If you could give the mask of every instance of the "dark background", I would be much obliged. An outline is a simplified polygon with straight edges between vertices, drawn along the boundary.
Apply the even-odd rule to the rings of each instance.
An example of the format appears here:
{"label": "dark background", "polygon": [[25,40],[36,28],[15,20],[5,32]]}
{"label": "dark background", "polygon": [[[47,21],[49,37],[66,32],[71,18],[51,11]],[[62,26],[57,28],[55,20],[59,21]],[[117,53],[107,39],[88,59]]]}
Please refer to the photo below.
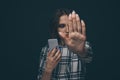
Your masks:
{"label": "dark background", "polygon": [[56,9],[61,8],[67,8],[75,10],[79,14],[81,18],[85,20],[87,29],[87,39],[92,45],[94,54],[93,57],[93,62],[88,65],[87,71],[86,80],[119,80],[119,67],[120,69],[119,63],[119,59],[120,55],[119,50],[119,26],[120,22],[119,21],[119,2],[116,0],[63,0],[13,0],[5,0],[0,2],[0,31],[1,37],[0,35],[1,45],[0,55],[1,59],[0,69],[1,75],[0,80],[36,80],[37,73],[39,64],[39,60],[40,50],[47,42],[49,35],[48,31],[49,27],[49,20],[51,19],[52,15]]}

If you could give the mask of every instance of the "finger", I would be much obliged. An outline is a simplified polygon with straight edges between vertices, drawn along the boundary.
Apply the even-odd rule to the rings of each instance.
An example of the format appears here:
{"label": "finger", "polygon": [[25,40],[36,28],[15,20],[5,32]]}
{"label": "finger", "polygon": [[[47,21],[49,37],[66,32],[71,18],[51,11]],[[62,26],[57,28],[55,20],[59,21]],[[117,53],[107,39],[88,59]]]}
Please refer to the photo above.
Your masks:
{"label": "finger", "polygon": [[54,56],[54,60],[57,60],[58,55],[59,57],[60,51],[61,50],[57,50],[57,51]]}
{"label": "finger", "polygon": [[69,32],[72,32],[73,28],[72,30],[72,14],[69,14],[69,22],[68,23],[69,27],[68,25]]}
{"label": "finger", "polygon": [[82,19],[81,21],[82,27],[82,34],[85,35],[86,35],[86,30],[85,23]]}
{"label": "finger", "polygon": [[72,13],[72,25],[73,31],[75,31],[77,30],[76,27],[77,29],[76,24],[77,26],[76,21],[76,14],[74,10]]}
{"label": "finger", "polygon": [[53,49],[51,51],[49,48],[48,53],[47,57],[48,56],[50,56]]}
{"label": "finger", "polygon": [[61,54],[59,58],[57,61],[57,64],[61,59]]}
{"label": "finger", "polygon": [[56,49],[55,47],[51,52],[50,55],[52,57],[55,55]]}
{"label": "finger", "polygon": [[76,14],[76,18],[77,24],[77,31],[81,33],[81,25],[80,18],[78,14]]}
{"label": "finger", "polygon": [[61,55],[62,55],[60,51],[59,50],[58,56],[56,58],[57,62],[61,59]]}
{"label": "finger", "polygon": [[49,51],[48,54],[49,57],[51,52],[51,51]]}
{"label": "finger", "polygon": [[69,24],[67,24],[66,28],[66,32],[68,35],[69,31]]}

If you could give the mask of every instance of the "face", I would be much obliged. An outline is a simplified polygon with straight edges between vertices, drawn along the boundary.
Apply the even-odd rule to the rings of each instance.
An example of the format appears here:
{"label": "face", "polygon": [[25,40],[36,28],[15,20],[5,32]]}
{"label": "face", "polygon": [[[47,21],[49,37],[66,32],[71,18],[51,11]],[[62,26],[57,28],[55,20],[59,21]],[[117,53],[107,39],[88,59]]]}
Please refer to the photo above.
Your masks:
{"label": "face", "polygon": [[68,16],[66,15],[62,15],[64,16],[61,16],[59,21],[58,32],[68,32]]}

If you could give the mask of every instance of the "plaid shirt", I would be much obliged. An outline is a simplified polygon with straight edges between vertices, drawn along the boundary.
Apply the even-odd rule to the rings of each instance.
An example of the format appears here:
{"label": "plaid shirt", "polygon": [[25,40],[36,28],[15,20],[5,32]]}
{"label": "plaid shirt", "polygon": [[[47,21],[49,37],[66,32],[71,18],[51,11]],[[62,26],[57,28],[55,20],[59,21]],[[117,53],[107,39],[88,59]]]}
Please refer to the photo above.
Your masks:
{"label": "plaid shirt", "polygon": [[[60,61],[57,65],[55,69],[54,69],[52,73],[51,80],[85,80],[86,67],[86,63],[89,63],[92,59],[91,54],[92,56],[92,50],[88,42],[86,42],[85,47],[87,50],[88,55],[87,56],[83,58],[69,50],[67,47],[62,47],[61,50],[62,56]],[[44,72],[45,67],[46,63],[46,59],[48,51],[48,46],[46,46],[42,48],[40,55],[40,59],[39,72],[38,77],[37,75],[38,80],[41,80],[43,72]]]}

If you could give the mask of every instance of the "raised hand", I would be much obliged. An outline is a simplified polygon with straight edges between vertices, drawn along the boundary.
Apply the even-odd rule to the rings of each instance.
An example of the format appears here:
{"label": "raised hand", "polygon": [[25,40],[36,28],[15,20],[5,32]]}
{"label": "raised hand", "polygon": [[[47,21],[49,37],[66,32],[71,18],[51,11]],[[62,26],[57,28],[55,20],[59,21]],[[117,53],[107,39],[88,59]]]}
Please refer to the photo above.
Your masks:
{"label": "raised hand", "polygon": [[79,15],[74,12],[76,11],[74,11],[70,14],[69,15],[68,19],[69,17],[68,21],[69,19],[68,24],[68,32],[66,36],[65,32],[59,32],[59,34],[63,39],[65,43],[71,50],[79,53],[83,53],[84,51],[85,44],[86,38],[86,31],[85,24],[83,20],[80,20],[80,19]]}

